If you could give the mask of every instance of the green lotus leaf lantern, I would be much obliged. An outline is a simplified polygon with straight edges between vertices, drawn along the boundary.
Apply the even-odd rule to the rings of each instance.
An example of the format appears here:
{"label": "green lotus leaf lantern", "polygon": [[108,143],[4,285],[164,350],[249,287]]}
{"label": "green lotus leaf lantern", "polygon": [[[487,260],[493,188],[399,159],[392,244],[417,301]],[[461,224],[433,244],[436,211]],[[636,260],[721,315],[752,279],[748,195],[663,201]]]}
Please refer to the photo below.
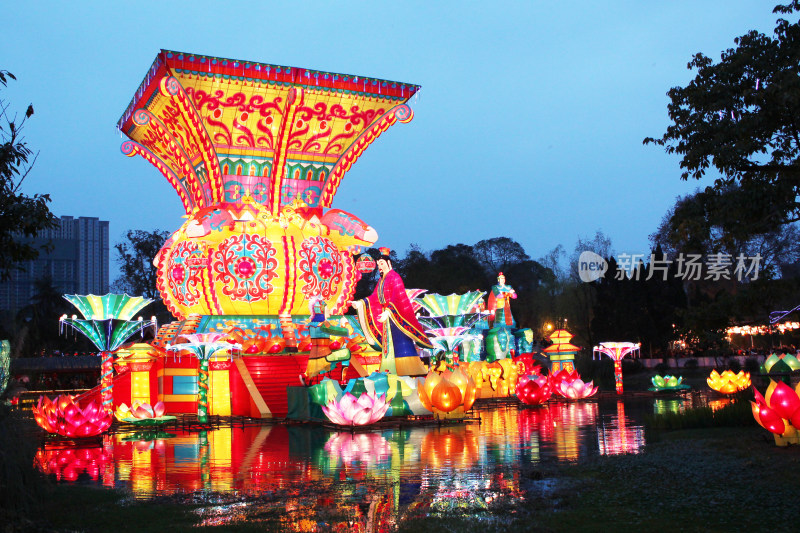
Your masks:
{"label": "green lotus leaf lantern", "polygon": [[656,375],[651,378],[652,385],[654,386],[648,390],[655,391],[665,391],[689,389],[690,387],[682,383],[683,378],[669,375],[662,376],[660,375]]}

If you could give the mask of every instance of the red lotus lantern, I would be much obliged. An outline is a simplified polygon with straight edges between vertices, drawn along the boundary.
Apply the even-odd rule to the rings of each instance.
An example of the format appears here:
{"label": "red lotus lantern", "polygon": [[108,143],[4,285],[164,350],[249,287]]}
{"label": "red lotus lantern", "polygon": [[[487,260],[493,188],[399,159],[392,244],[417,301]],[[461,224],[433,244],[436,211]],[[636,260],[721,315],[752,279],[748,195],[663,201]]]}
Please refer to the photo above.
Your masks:
{"label": "red lotus lantern", "polygon": [[552,388],[548,380],[545,376],[537,375],[529,375],[521,377],[517,386],[516,391],[517,396],[523,403],[533,405],[539,405],[548,401],[552,393]]}

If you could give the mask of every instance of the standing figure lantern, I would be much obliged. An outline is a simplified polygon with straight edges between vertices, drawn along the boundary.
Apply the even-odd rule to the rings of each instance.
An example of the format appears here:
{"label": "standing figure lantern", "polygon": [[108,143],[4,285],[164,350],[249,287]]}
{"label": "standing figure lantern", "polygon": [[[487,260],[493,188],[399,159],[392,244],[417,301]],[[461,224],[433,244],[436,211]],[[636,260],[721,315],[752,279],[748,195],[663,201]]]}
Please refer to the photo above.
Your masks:
{"label": "standing figure lantern", "polygon": [[621,342],[603,342],[593,348],[593,357],[599,359],[602,354],[611,358],[614,362],[615,380],[615,385],[617,394],[623,394],[622,370],[621,361],[625,356],[630,355],[635,358],[640,352],[641,343]]}
{"label": "standing figure lantern", "polygon": [[103,409],[109,413],[113,411],[112,389],[113,385],[113,353],[137,331],[142,332],[144,328],[152,326],[155,330],[156,326],[155,317],[146,321],[140,318],[132,321],[134,314],[153,301],[145,298],[114,294],[107,294],[103,296],[93,295],[64,295],[64,298],[74,305],[82,314],[84,318],[80,320],[75,314],[70,318],[65,315],[60,318],[61,325],[68,325],[84,334],[101,352],[101,395]]}
{"label": "standing figure lantern", "polygon": [[358,275],[352,254],[378,240],[375,230],[355,216],[330,207],[341,180],[363,151],[394,123],[411,121],[413,114],[406,101],[418,91],[419,86],[370,78],[161,50],[117,126],[129,139],[121,145],[124,155],[140,155],[155,166],[177,192],[188,220],[168,239],[154,260],[158,270],[158,287],[169,310],[180,319],[194,313],[204,315],[306,315],[311,297],[322,297],[333,316],[345,312],[354,293]]}
{"label": "standing figure lantern", "polygon": [[208,421],[209,405],[208,397],[209,389],[209,361],[215,356],[240,350],[242,345],[232,344],[223,340],[228,335],[221,333],[196,333],[180,335],[188,342],[168,346],[168,351],[175,353],[187,351],[196,357],[199,363],[198,380],[198,421],[204,423]]}

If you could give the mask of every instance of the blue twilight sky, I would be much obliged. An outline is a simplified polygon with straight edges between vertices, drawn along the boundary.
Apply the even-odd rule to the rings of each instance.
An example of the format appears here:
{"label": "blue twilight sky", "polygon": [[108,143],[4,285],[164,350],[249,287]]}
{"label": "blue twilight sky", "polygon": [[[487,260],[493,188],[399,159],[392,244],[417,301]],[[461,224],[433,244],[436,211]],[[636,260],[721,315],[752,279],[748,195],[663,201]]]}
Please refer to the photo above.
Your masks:
{"label": "blue twilight sky", "polygon": [[777,1],[683,0],[473,2],[469,1],[228,1],[28,1],[6,2],[1,9],[4,35],[0,44],[0,69],[12,71],[19,79],[1,94],[21,114],[30,102],[36,110],[24,132],[30,147],[41,152],[24,190],[51,194],[56,215],[95,216],[111,222],[111,246],[130,228],[176,230],[182,223],[179,198],[157,171],[142,159],[121,155],[122,137],[114,127],[159,50],[165,49],[388,79],[422,85],[421,93],[410,102],[416,114],[412,123],[395,125],[370,147],[346,176],[333,204],[360,217],[379,231],[379,244],[404,252],[412,242],[429,251],[459,242],[469,244],[496,236],[511,236],[535,259],[561,243],[571,253],[579,236],[588,237],[600,229],[611,239],[615,252],[647,253],[648,237],[677,196],[694,190],[698,184],[681,182],[676,158],[653,146],[642,146],[644,136],[660,136],[668,125],[666,90],[689,81],[688,60],[699,51],[716,58],[736,37],[753,28],[771,34],[777,16],[770,13]]}

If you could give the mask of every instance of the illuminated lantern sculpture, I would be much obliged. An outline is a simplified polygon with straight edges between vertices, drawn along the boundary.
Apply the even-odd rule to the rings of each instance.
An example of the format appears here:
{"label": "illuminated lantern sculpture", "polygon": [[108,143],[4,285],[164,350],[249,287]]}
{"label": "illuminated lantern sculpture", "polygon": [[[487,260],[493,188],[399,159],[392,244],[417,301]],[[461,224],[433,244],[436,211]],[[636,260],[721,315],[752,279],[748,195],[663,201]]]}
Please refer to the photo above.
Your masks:
{"label": "illuminated lantern sculpture", "polygon": [[783,446],[790,444],[800,444],[800,434],[798,430],[800,426],[800,384],[794,389],[780,381],[776,382],[772,379],[764,397],[754,388],[755,402],[751,401],[753,415],[758,424],[774,434],[776,445]]}
{"label": "illuminated lantern sculpture", "polygon": [[667,391],[685,389],[689,389],[689,386],[682,383],[683,378],[669,375],[662,376],[660,375],[654,375],[651,379],[653,386],[650,390],[653,391]]}
{"label": "illuminated lantern sculpture", "polygon": [[789,385],[791,380],[789,374],[800,369],[800,362],[793,354],[785,354],[777,355],[773,353],[765,359],[761,366],[761,370],[762,374],[783,374],[782,380]]}
{"label": "illuminated lantern sculpture", "polygon": [[209,363],[212,357],[234,351],[241,350],[241,345],[233,344],[222,340],[228,336],[222,333],[197,333],[180,335],[188,342],[168,346],[168,351],[175,352],[188,351],[199,360],[198,383],[198,421],[203,423],[208,421]]}
{"label": "illuminated lantern sculpture", "polygon": [[516,395],[523,403],[533,405],[539,405],[545,403],[550,397],[552,393],[552,389],[549,381],[546,376],[536,375],[530,375],[528,376],[522,376],[519,380],[516,390]]}
{"label": "illuminated lantern sculpture", "polygon": [[414,116],[406,102],[420,89],[415,85],[363,77],[161,50],[117,125],[129,139],[121,145],[124,155],[140,155],[158,169],[176,191],[188,220],[168,239],[154,260],[158,273],[157,285],[168,308],[179,319],[193,313],[204,315],[305,315],[312,296],[320,295],[334,316],[346,310],[355,290],[357,271],[352,253],[377,241],[377,232],[355,216],[330,206],[344,175],[371,143],[396,122],[409,122]]}
{"label": "illuminated lantern sculpture", "polygon": [[137,331],[142,332],[145,327],[156,327],[155,317],[144,322],[141,317],[137,320],[131,320],[136,313],[152,301],[146,298],[115,294],[108,294],[101,296],[91,295],[64,295],[64,298],[78,308],[84,318],[79,320],[74,314],[70,319],[65,314],[59,319],[62,326],[66,324],[85,335],[101,352],[101,394],[103,409],[109,413],[113,411],[112,389],[113,385],[113,353]]}
{"label": "illuminated lantern sculpture", "polygon": [[476,398],[476,390],[474,380],[458,366],[453,370],[446,370],[440,374],[432,371],[424,378],[418,378],[418,390],[421,403],[429,410],[440,416],[447,416],[451,412],[453,417],[463,417],[465,412],[471,408]]}
{"label": "illuminated lantern sculpture", "polygon": [[112,414],[104,410],[104,406],[95,400],[91,402],[82,409],[73,402],[73,397],[69,395],[59,395],[54,402],[44,395],[40,397],[37,404],[32,409],[36,423],[46,431],[53,434],[57,434],[66,437],[86,437],[98,435],[109,428],[113,419]]}
{"label": "illuminated lantern sculpture", "polygon": [[569,399],[582,399],[590,397],[597,393],[598,387],[594,386],[592,381],[584,383],[579,377],[574,379],[563,379],[558,381],[555,387],[555,391],[560,395]]}
{"label": "illuminated lantern sculpture", "polygon": [[322,406],[322,410],[331,422],[340,425],[348,426],[372,424],[383,418],[389,407],[384,396],[377,396],[373,393],[365,392],[358,397],[346,392],[340,399],[329,401],[327,405]]}
{"label": "illuminated lantern sculpture", "polygon": [[[477,336],[468,333],[469,327],[450,327],[446,328],[426,329],[426,333],[434,347],[433,352],[436,361],[440,361],[440,364],[448,363],[452,365],[458,362],[457,355],[457,351],[464,342],[477,338]],[[433,361],[432,366],[437,366]]]}
{"label": "illuminated lantern sculpture", "polygon": [[553,344],[542,350],[542,354],[550,358],[551,364],[551,373],[557,373],[563,370],[570,372],[575,371],[574,360],[580,348],[570,343],[573,336],[568,331],[561,329],[553,332],[549,337]]}
{"label": "illuminated lantern sculpture", "polygon": [[593,348],[593,356],[603,354],[611,358],[614,362],[615,380],[615,386],[617,394],[623,394],[622,368],[621,362],[624,357],[628,355],[635,357],[639,352],[641,343],[621,342],[602,342]]}
{"label": "illuminated lantern sculpture", "polygon": [[152,406],[135,400],[129,408],[124,402],[115,410],[114,415],[119,421],[139,425],[151,425],[162,424],[176,419],[176,417],[165,415],[166,407],[164,403],[160,401]]}
{"label": "illuminated lantern sculpture", "polygon": [[733,394],[750,387],[751,383],[750,374],[746,372],[742,371],[735,374],[730,370],[726,370],[720,375],[716,370],[712,370],[707,382],[710,388],[724,394]]}

